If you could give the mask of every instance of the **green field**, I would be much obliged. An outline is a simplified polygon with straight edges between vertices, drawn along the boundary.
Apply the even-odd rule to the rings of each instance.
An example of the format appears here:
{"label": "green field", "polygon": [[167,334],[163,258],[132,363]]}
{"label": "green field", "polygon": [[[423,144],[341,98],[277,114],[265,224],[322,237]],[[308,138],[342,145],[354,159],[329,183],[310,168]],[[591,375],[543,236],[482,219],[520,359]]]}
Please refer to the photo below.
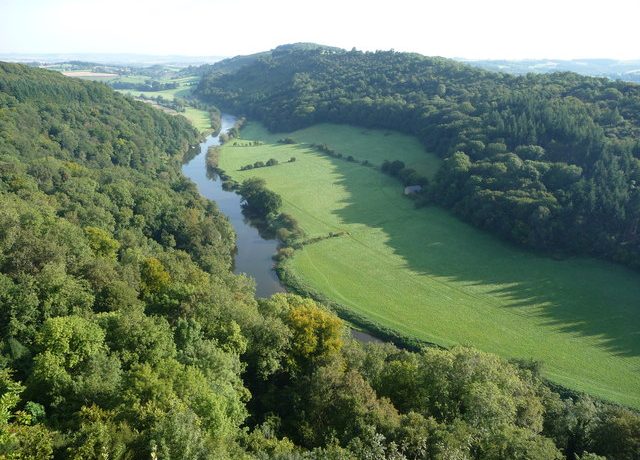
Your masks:
{"label": "green field", "polygon": [[149,98],[154,98],[161,95],[164,99],[172,100],[176,97],[176,93],[181,93],[177,95],[186,94],[184,88],[177,88],[175,89],[166,90],[160,91],[143,91],[131,89],[116,89],[116,91],[124,94],[128,94],[135,97],[142,96]]}
{"label": "green field", "polygon": [[[266,144],[255,147],[224,146],[219,166],[237,181],[254,175],[265,178],[269,187],[283,196],[283,210],[295,216],[309,238],[343,230],[348,234],[305,246],[287,264],[311,288],[351,309],[401,333],[443,345],[467,344],[508,357],[532,358],[543,362],[543,373],[554,382],[640,409],[640,274],[609,263],[583,258],[555,260],[513,247],[467,225],[439,208],[414,209],[412,201],[402,196],[402,185],[372,168],[319,154],[302,144],[286,145],[273,143],[284,135],[272,135],[252,122],[241,132],[244,139],[262,140]],[[300,142],[324,143],[344,154],[378,163],[385,159],[399,159],[421,171],[434,172],[440,160],[424,152],[417,140],[401,134],[332,125],[320,125],[286,135]],[[282,163],[295,155],[296,162],[241,172],[240,166],[274,157]]]}
{"label": "green field", "polygon": [[[126,89],[120,89],[116,91],[136,97],[142,96],[149,98],[154,98],[161,95],[164,99],[172,100],[178,97],[185,97],[191,95],[192,87],[197,81],[197,77],[189,76],[191,77],[185,77],[173,79],[159,79],[159,81],[166,82],[175,82],[179,83],[179,87],[172,89],[152,92],[150,91],[142,91]],[[205,132],[211,129],[211,123],[208,112],[187,105],[185,112],[180,114],[184,116],[200,131]],[[132,76],[119,77],[118,81],[142,83],[150,78],[146,76],[132,75]]]}
{"label": "green field", "polygon": [[211,121],[208,112],[189,106],[185,107],[185,112],[180,114],[184,116],[191,121],[195,128],[196,128],[201,132],[211,131]]}

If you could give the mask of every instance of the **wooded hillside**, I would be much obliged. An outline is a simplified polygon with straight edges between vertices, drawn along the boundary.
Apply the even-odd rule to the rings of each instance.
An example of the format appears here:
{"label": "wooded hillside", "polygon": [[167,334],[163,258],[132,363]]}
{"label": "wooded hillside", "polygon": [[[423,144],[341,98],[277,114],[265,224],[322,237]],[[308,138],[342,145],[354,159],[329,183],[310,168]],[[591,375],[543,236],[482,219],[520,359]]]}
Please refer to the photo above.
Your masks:
{"label": "wooded hillside", "polygon": [[233,111],[262,121],[272,130],[286,131],[326,121],[397,130],[417,136],[427,148],[447,161],[423,199],[449,208],[469,222],[519,244],[551,252],[582,253],[608,258],[636,267],[640,266],[640,138],[640,85],[581,76],[570,73],[516,76],[480,70],[451,60],[396,52],[370,53],[284,47],[254,59],[232,73],[218,74],[214,68],[203,78],[197,91],[200,97]]}

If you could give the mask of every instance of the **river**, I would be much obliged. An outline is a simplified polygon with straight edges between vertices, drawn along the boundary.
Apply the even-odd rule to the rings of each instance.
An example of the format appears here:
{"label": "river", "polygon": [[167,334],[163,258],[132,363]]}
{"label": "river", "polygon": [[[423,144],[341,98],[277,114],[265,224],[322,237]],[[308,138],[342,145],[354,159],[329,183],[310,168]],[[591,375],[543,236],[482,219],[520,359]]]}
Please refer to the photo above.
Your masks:
{"label": "river", "polygon": [[[209,147],[220,145],[219,135],[209,135],[199,146],[199,151],[195,156],[183,165],[182,170],[183,174],[195,183],[201,195],[216,202],[220,211],[227,216],[237,235],[236,246],[236,253],[234,261],[234,273],[244,273],[256,280],[256,297],[267,297],[279,292],[285,292],[285,288],[281,284],[273,267],[274,263],[271,257],[277,252],[278,242],[274,239],[265,239],[243,214],[241,205],[242,199],[237,193],[223,189],[221,180],[211,177],[207,174],[206,155]],[[381,341],[365,332],[352,329],[351,333],[354,338],[362,342],[379,342]],[[235,124],[236,117],[223,113],[220,133],[225,132]]]}
{"label": "river", "polygon": [[[237,250],[234,262],[234,273],[244,273],[252,277],[256,282],[256,296],[261,297],[268,297],[275,293],[285,291],[274,270],[272,256],[277,252],[278,242],[274,239],[264,239],[243,214],[241,204],[242,198],[233,191],[227,191],[222,188],[222,180],[207,176],[206,155],[209,147],[220,145],[219,135],[210,135],[199,145],[199,153],[182,167],[182,172],[196,184],[199,191],[203,196],[216,202],[220,211],[227,216],[237,235]],[[223,113],[220,133],[225,132],[232,127],[236,121],[236,117]]]}

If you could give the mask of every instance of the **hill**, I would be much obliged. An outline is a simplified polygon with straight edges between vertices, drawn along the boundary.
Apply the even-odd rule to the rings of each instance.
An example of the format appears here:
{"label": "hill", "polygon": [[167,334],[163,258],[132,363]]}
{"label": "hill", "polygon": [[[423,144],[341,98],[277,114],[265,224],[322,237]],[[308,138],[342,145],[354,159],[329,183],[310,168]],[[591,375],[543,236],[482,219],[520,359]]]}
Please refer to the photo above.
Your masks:
{"label": "hill", "polygon": [[338,48],[315,44],[316,43],[293,43],[279,46],[270,51],[261,52],[248,55],[242,55],[224,59],[209,65],[203,65],[194,69],[193,72],[199,75],[203,75],[214,74],[218,75],[235,73],[243,67],[250,65],[263,58],[267,58],[280,53],[285,53],[299,51],[339,52],[343,51]]}
{"label": "hill", "polygon": [[474,60],[462,61],[472,65],[489,70],[518,74],[537,73],[570,72],[574,72],[583,75],[595,77],[604,77],[613,80],[621,80],[640,83],[640,61],[635,60],[623,61],[608,59],[583,59],[577,60],[533,59],[531,60]]}
{"label": "hill", "polygon": [[579,253],[603,257],[635,267],[640,267],[640,188],[640,85],[581,76],[571,73],[517,76],[485,71],[444,58],[430,58],[410,53],[307,50],[274,51],[228,74],[207,73],[196,91],[201,98],[265,123],[270,130],[289,131],[321,122],[348,123],[366,127],[393,129],[418,136],[428,150],[444,158],[444,165],[423,200],[448,208],[467,221],[515,243],[551,253]]}

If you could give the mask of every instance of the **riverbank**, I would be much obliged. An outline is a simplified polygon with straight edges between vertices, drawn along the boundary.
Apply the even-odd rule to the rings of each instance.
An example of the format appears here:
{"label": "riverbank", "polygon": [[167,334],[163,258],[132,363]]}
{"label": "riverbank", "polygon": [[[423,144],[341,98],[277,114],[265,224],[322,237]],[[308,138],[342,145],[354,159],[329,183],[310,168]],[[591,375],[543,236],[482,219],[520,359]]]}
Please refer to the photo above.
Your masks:
{"label": "riverbank", "polygon": [[[235,126],[237,122],[237,118],[224,113],[221,117],[221,125],[219,133],[206,136],[192,154],[188,155],[182,169],[183,174],[194,182],[203,196],[215,202],[219,208],[229,219],[237,235],[236,244],[237,251],[234,260],[234,272],[246,274],[255,280],[256,286],[256,296],[261,297],[268,297],[276,293],[286,291],[286,282],[282,282],[276,271],[279,262],[274,265],[274,258],[278,253],[279,243],[274,237],[265,239],[265,234],[259,230],[258,225],[247,218],[242,211],[242,197],[232,190],[226,188],[216,164],[214,170],[207,160],[209,152],[215,149],[219,152],[221,144],[219,136]],[[387,336],[381,335],[370,335],[368,331],[375,332],[375,328],[368,329],[365,322],[353,322],[352,337],[362,342],[379,342]],[[348,322],[348,317],[342,317]],[[358,330],[362,328],[367,330]]]}
{"label": "riverbank", "polygon": [[[255,280],[256,286],[256,296],[261,297],[267,297],[275,293],[284,291],[273,268],[272,256],[277,252],[278,242],[274,239],[264,239],[259,232],[242,213],[241,203],[242,199],[239,195],[232,191],[225,190],[222,185],[222,181],[218,180],[207,173],[206,155],[209,148],[219,146],[220,142],[218,135],[208,135],[198,147],[198,153],[187,161],[182,168],[183,174],[195,183],[200,193],[205,197],[215,202],[220,210],[227,216],[236,234],[236,253],[234,259],[234,272],[246,274]],[[237,118],[224,113],[221,118],[221,125],[220,132],[224,133],[235,125]]]}

